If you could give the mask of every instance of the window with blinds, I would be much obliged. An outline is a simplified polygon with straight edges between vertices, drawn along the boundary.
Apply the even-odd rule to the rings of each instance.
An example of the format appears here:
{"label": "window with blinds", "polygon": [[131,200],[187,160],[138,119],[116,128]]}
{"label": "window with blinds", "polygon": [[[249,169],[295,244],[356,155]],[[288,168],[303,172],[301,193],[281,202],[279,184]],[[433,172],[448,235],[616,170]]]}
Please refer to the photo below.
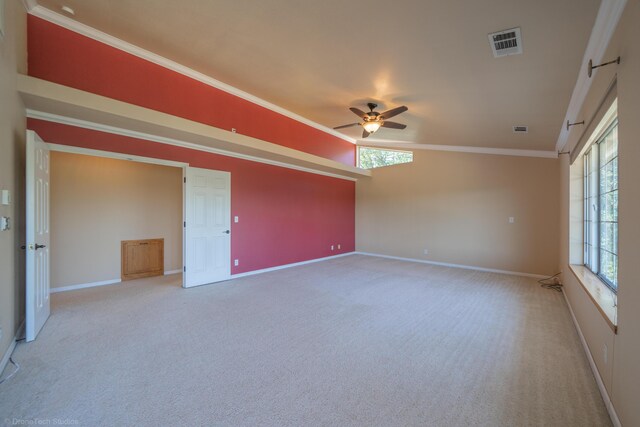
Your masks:
{"label": "window with blinds", "polygon": [[617,120],[614,121],[585,153],[584,158],[584,261],[586,266],[603,280],[612,290],[617,291],[618,255],[618,129]]}

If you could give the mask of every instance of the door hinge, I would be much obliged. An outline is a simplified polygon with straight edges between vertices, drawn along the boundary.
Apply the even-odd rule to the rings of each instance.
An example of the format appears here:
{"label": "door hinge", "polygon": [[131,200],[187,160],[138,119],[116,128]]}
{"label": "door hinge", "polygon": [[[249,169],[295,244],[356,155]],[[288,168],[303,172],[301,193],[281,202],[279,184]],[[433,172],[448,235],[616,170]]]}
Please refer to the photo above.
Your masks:
{"label": "door hinge", "polygon": [[184,221],[183,226],[186,227],[186,221]]}
{"label": "door hinge", "polygon": [[186,266],[183,267],[183,272],[186,272]]}
{"label": "door hinge", "polygon": [[184,182],[185,184],[186,182],[186,177],[183,178]]}

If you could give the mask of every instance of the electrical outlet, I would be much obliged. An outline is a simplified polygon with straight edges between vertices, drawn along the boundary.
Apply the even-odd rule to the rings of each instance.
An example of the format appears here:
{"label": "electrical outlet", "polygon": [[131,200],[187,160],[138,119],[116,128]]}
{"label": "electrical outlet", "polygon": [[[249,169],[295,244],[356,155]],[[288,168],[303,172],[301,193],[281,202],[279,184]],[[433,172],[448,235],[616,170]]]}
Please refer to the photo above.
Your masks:
{"label": "electrical outlet", "polygon": [[509,223],[512,224],[515,222],[515,218],[513,217],[509,217],[508,220]]}
{"label": "electrical outlet", "polygon": [[424,255],[428,255],[429,253],[428,249],[424,249],[424,252],[423,250]]}
{"label": "electrical outlet", "polygon": [[338,250],[342,249],[341,248],[341,246],[339,243],[337,246]]}
{"label": "electrical outlet", "polygon": [[234,223],[238,223],[239,222],[239,218],[238,216],[234,216]]}
{"label": "electrical outlet", "polygon": [[335,250],[334,249],[334,245],[331,245],[331,251]]}
{"label": "electrical outlet", "polygon": [[234,266],[238,266],[239,265],[239,261],[240,260],[236,259],[234,261]]}
{"label": "electrical outlet", "polygon": [[236,133],[236,131],[237,133],[236,128],[233,128],[231,129],[232,133]]}

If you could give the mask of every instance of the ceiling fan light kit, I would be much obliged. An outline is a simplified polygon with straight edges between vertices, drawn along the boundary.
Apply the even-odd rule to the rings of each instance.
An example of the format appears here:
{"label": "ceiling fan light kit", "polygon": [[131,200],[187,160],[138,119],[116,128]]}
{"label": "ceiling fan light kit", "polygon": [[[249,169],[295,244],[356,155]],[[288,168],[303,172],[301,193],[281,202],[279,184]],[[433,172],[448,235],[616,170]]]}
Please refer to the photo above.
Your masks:
{"label": "ceiling fan light kit", "polygon": [[362,138],[366,138],[371,134],[377,131],[381,127],[396,129],[405,129],[406,125],[385,120],[409,110],[406,106],[397,107],[393,109],[380,113],[373,110],[378,106],[374,103],[368,103],[367,105],[371,111],[367,113],[357,108],[353,107],[349,108],[352,112],[362,118],[363,122],[360,122],[334,127],[334,129],[340,129],[355,126],[363,126],[363,133]]}
{"label": "ceiling fan light kit", "polygon": [[363,127],[370,134],[375,132],[379,129],[381,125],[380,122],[375,121],[371,121],[369,122],[364,122]]}

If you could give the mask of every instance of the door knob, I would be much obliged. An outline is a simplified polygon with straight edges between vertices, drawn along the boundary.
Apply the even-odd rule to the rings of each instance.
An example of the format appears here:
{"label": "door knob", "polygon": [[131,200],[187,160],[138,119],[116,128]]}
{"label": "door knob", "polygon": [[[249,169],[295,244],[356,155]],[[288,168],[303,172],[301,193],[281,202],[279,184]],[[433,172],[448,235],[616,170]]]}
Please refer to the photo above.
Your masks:
{"label": "door knob", "polygon": [[35,244],[35,250],[41,249],[42,248],[46,248],[46,245],[43,245]]}
{"label": "door knob", "polygon": [[230,234],[230,230],[227,230],[222,233],[229,234]]}

